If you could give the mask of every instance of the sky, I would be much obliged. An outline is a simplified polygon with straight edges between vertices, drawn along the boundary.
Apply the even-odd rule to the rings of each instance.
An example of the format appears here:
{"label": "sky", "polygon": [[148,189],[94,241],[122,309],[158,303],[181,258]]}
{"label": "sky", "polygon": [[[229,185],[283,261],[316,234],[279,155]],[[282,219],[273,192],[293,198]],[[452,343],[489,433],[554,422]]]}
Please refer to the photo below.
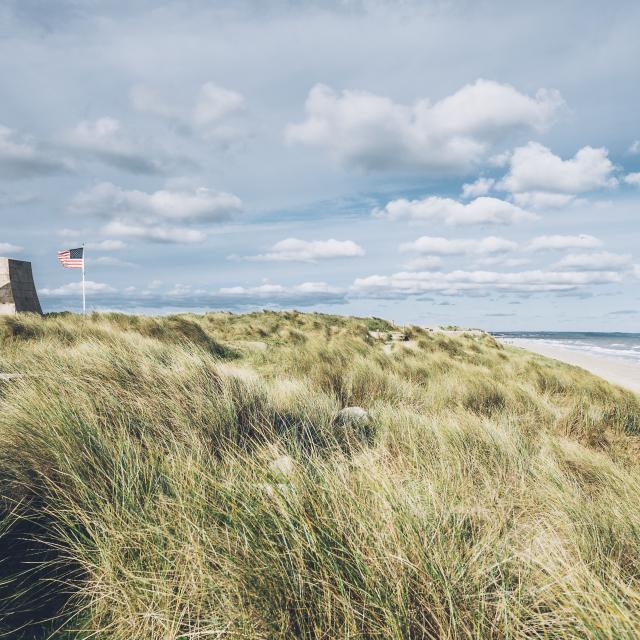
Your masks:
{"label": "sky", "polygon": [[398,322],[433,326],[451,324],[495,330],[554,330],[637,331],[640,317],[640,81],[640,3],[624,1],[385,0],[0,0],[0,255],[31,261],[44,311],[81,310],[81,273],[60,267],[56,251],[85,245],[87,308],[149,314],[215,310],[291,309],[384,317]]}

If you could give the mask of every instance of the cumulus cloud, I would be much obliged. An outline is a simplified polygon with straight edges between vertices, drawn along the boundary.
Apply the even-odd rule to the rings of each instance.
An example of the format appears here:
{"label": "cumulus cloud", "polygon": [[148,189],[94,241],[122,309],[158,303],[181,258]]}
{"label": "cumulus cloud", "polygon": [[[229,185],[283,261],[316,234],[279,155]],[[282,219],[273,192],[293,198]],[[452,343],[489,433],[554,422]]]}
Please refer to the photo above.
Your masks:
{"label": "cumulus cloud", "polygon": [[627,174],[624,178],[625,183],[636,186],[640,186],[640,172],[635,172],[637,173],[631,173]]}
{"label": "cumulus cloud", "polygon": [[530,251],[541,251],[571,249],[588,249],[600,247],[602,243],[599,239],[593,236],[584,234],[578,235],[545,235],[536,237],[529,241],[526,248]]}
{"label": "cumulus cloud", "polygon": [[228,142],[242,134],[234,118],[245,109],[245,101],[243,96],[239,93],[211,82],[206,82],[200,88],[192,106],[171,104],[165,100],[155,91],[149,87],[142,85],[134,86],[131,91],[131,101],[135,109],[139,111],[156,115],[168,120],[180,131],[184,133],[197,133],[206,139]]}
{"label": "cumulus cloud", "polygon": [[475,262],[476,265],[483,266],[494,266],[499,265],[505,267],[518,267],[527,264],[531,261],[526,258],[520,258],[510,257],[505,254],[501,255],[498,255],[478,258]]}
{"label": "cumulus cloud", "polygon": [[83,121],[62,136],[62,141],[73,149],[121,170],[139,174],[153,174],[162,172],[163,168],[160,162],[149,157],[149,153],[141,142],[132,140],[124,134],[121,124],[118,120],[110,117],[103,117],[93,121]]}
{"label": "cumulus cloud", "polygon": [[286,262],[287,261],[316,262],[317,260],[346,257],[360,257],[365,255],[364,249],[356,243],[350,240],[342,241],[333,239],[323,240],[307,241],[295,238],[288,238],[274,244],[267,253],[253,256],[248,256],[241,258],[246,260]]}
{"label": "cumulus cloud", "polygon": [[244,97],[237,92],[221,87],[211,82],[207,82],[201,88],[193,112],[193,121],[196,127],[208,138],[226,138],[233,137],[237,132],[236,128],[224,122],[229,116],[244,110]]}
{"label": "cumulus cloud", "polygon": [[76,195],[70,206],[71,212],[76,214],[101,216],[128,215],[132,214],[182,222],[217,222],[226,220],[241,210],[241,200],[236,196],[228,193],[215,191],[202,187],[189,191],[164,189],[149,193],[138,190],[125,190],[111,183],[104,182]]}
{"label": "cumulus cloud", "polygon": [[5,242],[0,242],[0,254],[14,254],[23,251],[23,247],[13,244]]}
{"label": "cumulus cloud", "polygon": [[631,268],[632,256],[627,254],[616,254],[608,252],[597,252],[593,253],[588,253],[568,254],[555,264],[553,268],[564,270],[584,270],[607,271],[625,270]]}
{"label": "cumulus cloud", "polygon": [[412,271],[427,270],[431,270],[439,268],[442,264],[442,257],[430,255],[428,256],[421,256],[408,261],[403,266],[407,269]]}
{"label": "cumulus cloud", "polygon": [[608,151],[604,148],[583,147],[572,158],[565,160],[552,153],[550,149],[537,142],[530,142],[526,145],[515,149],[511,154],[509,160],[509,170],[505,177],[497,184],[497,188],[513,193],[514,201],[521,206],[533,206],[542,207],[565,206],[578,194],[601,188],[612,187],[617,184],[617,180],[613,175],[615,168],[608,156]]}
{"label": "cumulus cloud", "polygon": [[499,237],[491,236],[480,239],[451,239],[440,237],[423,236],[412,242],[405,243],[400,246],[400,252],[416,252],[426,254],[453,255],[486,255],[514,251],[519,245],[515,242]]}
{"label": "cumulus cloud", "polygon": [[391,201],[381,210],[375,208],[373,215],[394,220],[404,219],[415,222],[442,222],[448,225],[465,225],[489,223],[494,224],[512,224],[518,222],[537,219],[537,216],[520,208],[516,205],[493,197],[480,197],[466,204],[453,199],[436,196],[431,196],[421,200],[409,200],[402,198]]}
{"label": "cumulus cloud", "polygon": [[480,177],[475,182],[464,184],[462,190],[462,196],[465,200],[488,194],[495,183],[495,179]]}
{"label": "cumulus cloud", "polygon": [[0,125],[0,176],[11,179],[37,177],[66,172],[70,167],[68,161],[60,158],[29,137],[23,136],[11,128]]}
{"label": "cumulus cloud", "polygon": [[77,194],[73,199],[68,210],[77,215],[101,217],[110,219],[102,231],[106,234],[118,237],[129,237],[147,239],[151,241],[185,243],[200,242],[206,238],[206,232],[199,228],[192,229],[192,225],[206,225],[227,220],[241,211],[242,204],[239,198],[232,194],[215,191],[203,187],[190,190],[178,190],[164,189],[149,193],[137,190],[126,190],[106,181]]}
{"label": "cumulus cloud", "polygon": [[110,235],[147,240],[152,242],[165,243],[189,244],[203,242],[207,236],[205,232],[199,229],[192,229],[182,226],[159,224],[154,220],[150,219],[144,220],[139,223],[131,223],[120,219],[116,219],[106,224],[103,228],[103,232]]}
{"label": "cumulus cloud", "polygon": [[466,85],[453,94],[435,103],[424,97],[410,106],[393,102],[390,98],[362,91],[345,90],[340,94],[328,86],[319,84],[312,88],[305,103],[306,118],[302,123],[289,125],[284,132],[288,143],[297,143],[326,148],[335,159],[345,165],[365,170],[465,170],[483,158],[493,145],[519,130],[543,131],[553,123],[564,102],[557,90],[540,89],[533,97],[520,93],[510,85],[479,79],[473,84]]}
{"label": "cumulus cloud", "polygon": [[430,292],[439,292],[447,294],[454,294],[462,292],[497,290],[505,292],[522,293],[567,291],[589,285],[621,282],[621,274],[614,271],[556,271],[534,270],[515,272],[475,271],[456,270],[449,272],[433,271],[401,272],[388,276],[375,275],[356,279],[352,287],[353,293],[367,297],[405,297]]}
{"label": "cumulus cloud", "polygon": [[282,302],[282,301],[301,300],[305,298],[310,298],[316,301],[330,299],[342,299],[345,294],[345,290],[328,284],[324,282],[305,282],[299,285],[289,286],[267,283],[257,286],[247,287],[239,286],[220,288],[217,294],[233,299],[246,299],[264,301],[264,300]]}
{"label": "cumulus cloud", "polygon": [[558,208],[564,207],[576,202],[576,196],[573,194],[564,194],[535,191],[531,192],[517,193],[513,194],[513,199],[515,203],[522,207],[537,209]]}
{"label": "cumulus cloud", "polygon": [[630,145],[629,149],[629,153],[634,154],[639,154],[640,152],[640,140],[636,140]]}

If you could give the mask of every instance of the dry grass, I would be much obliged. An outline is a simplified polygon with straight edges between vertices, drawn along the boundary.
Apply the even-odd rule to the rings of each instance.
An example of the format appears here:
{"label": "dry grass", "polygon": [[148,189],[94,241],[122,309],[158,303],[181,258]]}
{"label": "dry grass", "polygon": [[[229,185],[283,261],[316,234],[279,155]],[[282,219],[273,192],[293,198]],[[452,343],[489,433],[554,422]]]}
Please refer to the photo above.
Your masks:
{"label": "dry grass", "polygon": [[[12,637],[116,640],[405,638],[579,638],[628,639],[640,637],[640,531],[638,443],[640,432],[640,400],[580,370],[502,347],[486,335],[445,336],[410,327],[411,344],[396,343],[389,353],[367,331],[392,331],[385,321],[289,312],[144,318],[119,315],[24,317],[0,319],[0,370],[23,373],[22,379],[0,382],[0,630]],[[341,407],[362,405],[371,415],[368,425],[335,420]]]}

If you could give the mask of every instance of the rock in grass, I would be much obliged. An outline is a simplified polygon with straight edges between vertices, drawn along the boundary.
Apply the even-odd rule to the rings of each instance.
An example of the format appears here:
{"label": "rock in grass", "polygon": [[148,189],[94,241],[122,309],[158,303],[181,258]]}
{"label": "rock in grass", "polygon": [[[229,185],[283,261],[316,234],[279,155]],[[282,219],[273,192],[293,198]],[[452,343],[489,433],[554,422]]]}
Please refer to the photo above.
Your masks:
{"label": "rock in grass", "polygon": [[365,426],[369,424],[369,415],[367,411],[360,407],[355,406],[353,407],[346,407],[339,411],[336,417],[336,423],[345,426],[352,425]]}
{"label": "rock in grass", "polygon": [[19,379],[22,378],[22,374],[10,373],[0,373],[0,380],[6,380],[6,381]]}
{"label": "rock in grass", "polygon": [[347,448],[372,442],[373,428],[368,412],[360,407],[355,406],[353,407],[346,407],[339,411],[334,420],[334,425],[336,429],[335,435],[339,443]]}
{"label": "rock in grass", "polygon": [[283,479],[289,478],[295,472],[295,462],[289,455],[283,455],[269,462],[269,470],[276,476]]}

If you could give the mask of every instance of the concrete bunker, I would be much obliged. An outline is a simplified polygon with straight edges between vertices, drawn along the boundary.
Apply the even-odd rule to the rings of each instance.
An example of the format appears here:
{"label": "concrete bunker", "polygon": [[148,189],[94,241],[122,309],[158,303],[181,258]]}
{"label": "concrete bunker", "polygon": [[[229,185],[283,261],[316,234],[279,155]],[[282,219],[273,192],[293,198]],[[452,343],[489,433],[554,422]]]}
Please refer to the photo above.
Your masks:
{"label": "concrete bunker", "polygon": [[0,314],[13,314],[23,312],[42,314],[42,309],[38,297],[33,277],[31,263],[27,261],[17,260],[5,257],[0,257]]}

